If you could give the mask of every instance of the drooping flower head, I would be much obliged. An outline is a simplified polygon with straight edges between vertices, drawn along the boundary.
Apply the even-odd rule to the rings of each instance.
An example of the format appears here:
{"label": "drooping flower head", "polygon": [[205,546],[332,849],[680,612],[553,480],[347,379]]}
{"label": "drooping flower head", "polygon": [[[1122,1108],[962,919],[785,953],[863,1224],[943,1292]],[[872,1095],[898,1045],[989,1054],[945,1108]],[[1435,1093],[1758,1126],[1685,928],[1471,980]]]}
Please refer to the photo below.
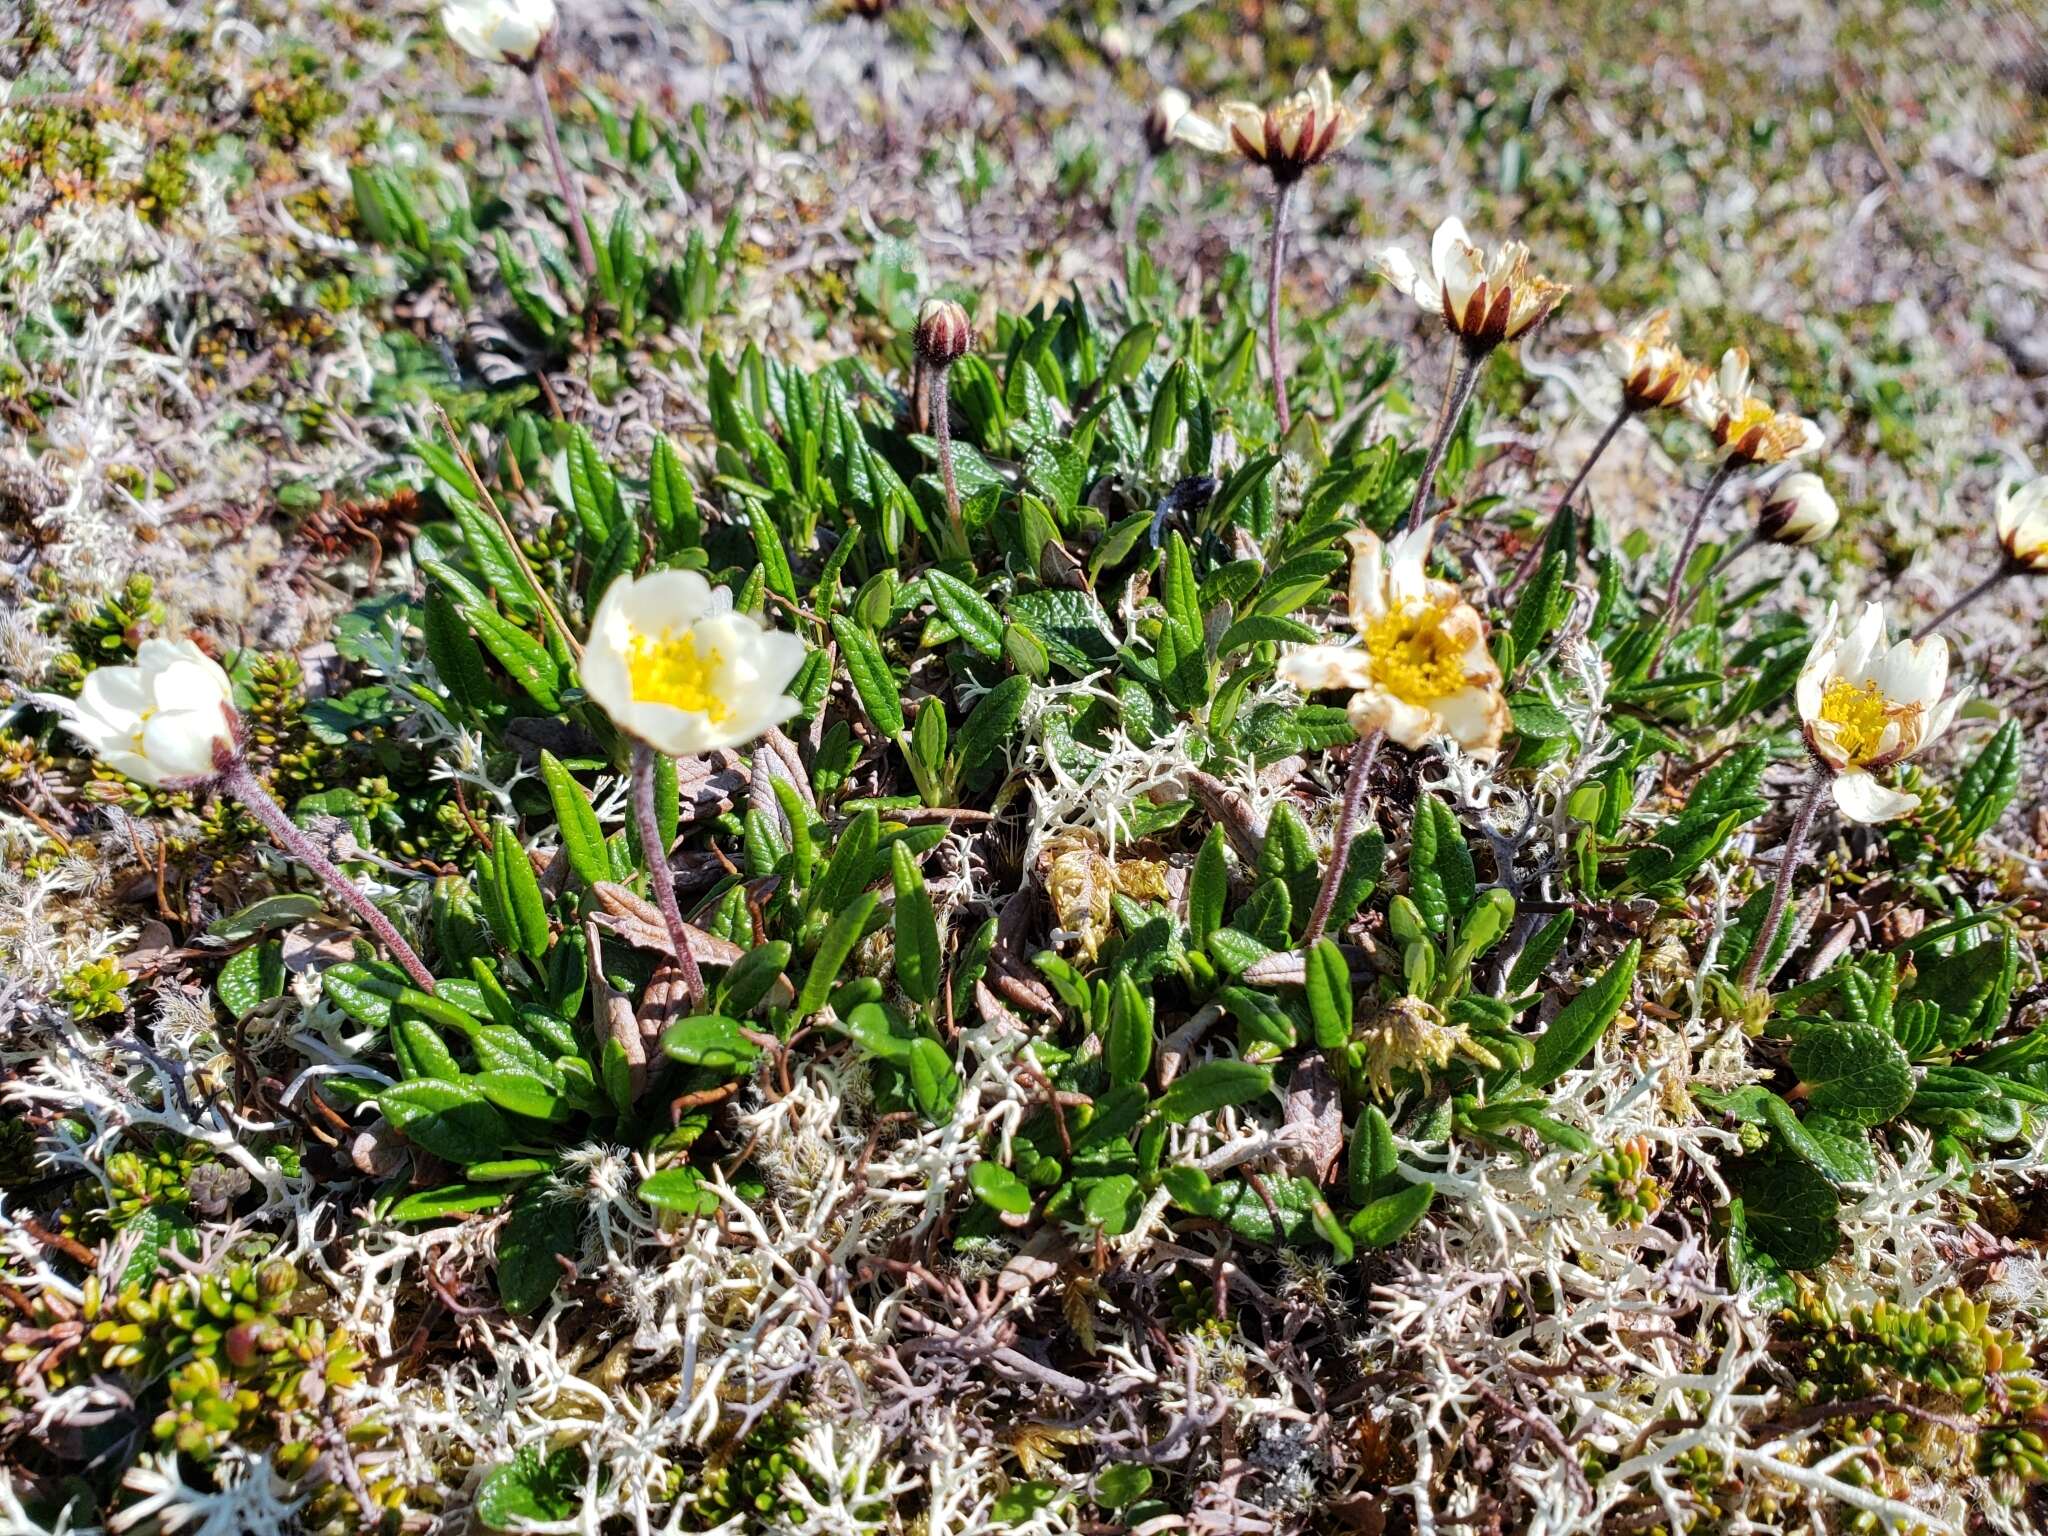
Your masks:
{"label": "drooping flower head", "polygon": [[1765,398],[1751,393],[1750,357],[1740,346],[1725,351],[1717,377],[1701,376],[1689,398],[1689,409],[1709,430],[1725,456],[1737,465],[1774,464],[1793,460],[1818,450],[1825,440],[1818,425],[1805,417],[1777,412]]}
{"label": "drooping flower head", "polygon": [[1144,122],[1144,134],[1149,154],[1156,157],[1165,153],[1175,141],[1178,124],[1191,110],[1192,103],[1185,93],[1174,87],[1166,87],[1159,92],[1147,112]]}
{"label": "drooping flower head", "polygon": [[1758,515],[1757,533],[1760,538],[1783,545],[1798,546],[1817,544],[1831,535],[1839,521],[1839,507],[1819,475],[1803,471],[1788,475],[1774,487]]}
{"label": "drooping flower head", "polygon": [[1266,169],[1278,185],[1290,184],[1341,148],[1365,125],[1365,114],[1336,100],[1327,70],[1318,70],[1307,88],[1266,109],[1245,101],[1226,101],[1218,105],[1215,118],[1184,110],[1173,128],[1178,138],[1208,152],[1237,155]]}
{"label": "drooping flower head", "polygon": [[1852,629],[1843,634],[1832,606],[1798,679],[1796,695],[1807,746],[1832,774],[1833,797],[1843,814],[1860,823],[1879,823],[1906,814],[1918,804],[1918,796],[1893,790],[1880,783],[1874,773],[1915,755],[1943,734],[1967,694],[1944,697],[1949,661],[1947,642],[1940,635],[1888,645],[1882,606],[1870,602]]}
{"label": "drooping flower head", "polygon": [[916,320],[913,339],[918,353],[929,363],[946,366],[956,361],[970,350],[973,338],[972,326],[964,307],[955,301],[936,296],[924,300]]}
{"label": "drooping flower head", "polygon": [[1449,736],[1471,755],[1488,755],[1498,750],[1509,721],[1500,672],[1487,647],[1485,622],[1454,585],[1427,575],[1425,564],[1438,521],[1432,519],[1397,537],[1389,548],[1372,531],[1356,530],[1347,536],[1353,551],[1348,620],[1362,641],[1357,647],[1303,646],[1282,659],[1279,673],[1301,690],[1351,689],[1350,722],[1361,737],[1380,731],[1402,746],[1416,748],[1433,736]]}
{"label": "drooping flower head", "polygon": [[531,66],[558,24],[556,0],[443,0],[441,11],[443,25],[451,38],[466,52],[484,62]]}
{"label": "drooping flower head", "polygon": [[65,722],[67,728],[106,764],[136,782],[151,786],[213,776],[218,770],[217,751],[238,752],[239,722],[232,705],[232,685],[225,671],[189,639],[174,641],[151,637],[138,647],[135,664],[97,668],[86,677],[74,716]]}
{"label": "drooping flower head", "polygon": [[1440,315],[1450,329],[1473,347],[1487,349],[1518,339],[1546,320],[1569,293],[1569,286],[1554,283],[1529,269],[1527,246],[1513,240],[1502,245],[1489,262],[1482,250],[1471,242],[1461,219],[1446,218],[1432,239],[1431,270],[1425,274],[1400,247],[1385,247],[1374,260],[1389,281],[1426,311]]}
{"label": "drooping flower head", "polygon": [[2048,574],[2048,474],[2019,485],[2008,483],[2000,487],[1996,504],[1996,526],[1999,539],[2008,560],[2017,569],[2032,574]]}
{"label": "drooping flower head", "polygon": [[726,590],[714,591],[700,573],[669,569],[640,578],[620,577],[607,588],[591,625],[582,665],[583,688],[623,731],[670,756],[688,756],[749,743],[801,707],[786,691],[805,659],[806,648],[796,636],[769,628],[752,615],[731,611]]}
{"label": "drooping flower head", "polygon": [[1639,413],[1658,408],[1682,406],[1705,369],[1691,362],[1671,337],[1672,316],[1668,308],[1652,312],[1606,341],[1604,349],[1608,362],[1622,383],[1624,401],[1630,411]]}

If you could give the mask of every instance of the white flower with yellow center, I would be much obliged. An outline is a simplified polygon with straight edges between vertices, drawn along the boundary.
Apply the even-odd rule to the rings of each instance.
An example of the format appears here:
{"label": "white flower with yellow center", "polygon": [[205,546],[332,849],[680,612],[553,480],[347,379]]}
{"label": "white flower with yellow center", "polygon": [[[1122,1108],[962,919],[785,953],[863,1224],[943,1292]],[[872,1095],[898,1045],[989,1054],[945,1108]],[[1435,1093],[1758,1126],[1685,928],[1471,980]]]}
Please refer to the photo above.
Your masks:
{"label": "white flower with yellow center", "polygon": [[443,0],[441,20],[451,39],[467,53],[485,62],[531,66],[559,20],[555,0]]}
{"label": "white flower with yellow center", "polygon": [[583,688],[623,731],[661,752],[677,758],[750,743],[801,707],[786,691],[805,659],[807,649],[798,637],[769,628],[751,615],[732,611],[726,590],[714,591],[700,573],[671,569],[640,578],[622,577],[607,587],[591,626],[582,666]]}
{"label": "white flower with yellow center", "polygon": [[1265,167],[1277,183],[1291,183],[1345,145],[1365,125],[1366,114],[1336,100],[1328,71],[1319,69],[1306,89],[1267,109],[1247,101],[1225,101],[1216,108],[1216,119],[1183,109],[1174,121],[1172,133],[1181,140],[1207,152],[1223,154],[1236,153],[1249,162]]}
{"label": "white flower with yellow center", "polygon": [[1671,337],[1672,314],[1668,309],[1657,310],[1610,338],[1603,344],[1607,362],[1622,382],[1624,402],[1632,413],[1682,405],[1706,370],[1691,362]]}
{"label": "white flower with yellow center", "polygon": [[221,769],[217,752],[236,755],[238,724],[232,705],[232,685],[224,670],[187,638],[176,642],[154,637],[140,644],[134,665],[103,666],[88,674],[67,727],[103,762],[134,781],[150,786],[211,777]]}
{"label": "white flower with yellow center", "polygon": [[1915,755],[1943,734],[1967,693],[1944,697],[1949,661],[1947,642],[1939,636],[1887,645],[1883,608],[1870,602],[1853,628],[1843,635],[1832,606],[1798,679],[1796,696],[1807,746],[1831,774],[1833,798],[1844,815],[1861,823],[1878,823],[1902,816],[1918,805],[1918,796],[1893,790],[1880,783],[1874,773]]}
{"label": "white flower with yellow center", "polygon": [[1440,315],[1452,331],[1475,347],[1489,348],[1518,339],[1550,316],[1571,290],[1529,270],[1527,246],[1513,240],[1501,246],[1490,262],[1482,250],[1471,242],[1462,221],[1453,216],[1438,226],[1432,241],[1430,272],[1422,272],[1401,247],[1386,247],[1374,259],[1384,277],[1426,311]]}
{"label": "white flower with yellow center", "polygon": [[1750,357],[1744,348],[1734,347],[1725,351],[1717,377],[1702,374],[1687,401],[1695,418],[1708,428],[1725,457],[1738,464],[1773,464],[1786,462],[1819,450],[1825,437],[1818,425],[1807,418],[1776,411],[1766,398],[1751,394]]}
{"label": "white flower with yellow center", "polygon": [[2018,486],[2009,483],[2001,487],[1996,502],[1996,525],[1999,540],[2012,567],[2031,574],[2048,574],[2048,474]]}
{"label": "white flower with yellow center", "polygon": [[1348,714],[1361,738],[1381,731],[1401,746],[1417,749],[1433,736],[1448,736],[1471,755],[1497,753],[1509,721],[1499,670],[1487,648],[1484,621],[1453,584],[1427,576],[1426,561],[1437,523],[1433,518],[1395,539],[1390,549],[1371,531],[1357,530],[1347,536],[1353,552],[1348,621],[1362,641],[1357,647],[1303,646],[1281,660],[1279,674],[1302,690],[1353,689]]}

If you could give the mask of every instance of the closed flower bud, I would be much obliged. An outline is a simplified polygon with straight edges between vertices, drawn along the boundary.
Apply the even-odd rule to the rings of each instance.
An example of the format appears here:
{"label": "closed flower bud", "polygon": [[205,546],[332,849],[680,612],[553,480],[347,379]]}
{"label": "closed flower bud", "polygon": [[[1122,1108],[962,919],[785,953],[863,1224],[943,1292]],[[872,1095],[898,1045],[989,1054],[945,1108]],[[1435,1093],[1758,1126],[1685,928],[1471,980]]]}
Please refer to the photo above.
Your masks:
{"label": "closed flower bud", "polygon": [[1996,503],[1996,524],[1998,536],[2008,559],[2014,567],[2031,574],[2048,574],[2048,474],[2021,485],[2001,487]]}
{"label": "closed flower bud", "polygon": [[915,330],[915,345],[920,356],[929,364],[947,367],[971,350],[972,329],[964,308],[956,302],[935,297],[925,301],[918,314]]}
{"label": "closed flower bud", "polygon": [[1785,545],[1811,545],[1826,539],[1835,529],[1840,518],[1837,504],[1819,475],[1800,471],[1787,477],[1776,486],[1758,515],[1757,532],[1762,539]]}
{"label": "closed flower bud", "polygon": [[1175,128],[1191,108],[1190,98],[1177,88],[1167,87],[1159,92],[1148,111],[1144,123],[1144,134],[1149,154],[1156,157],[1165,153],[1175,140]]}
{"label": "closed flower bud", "polygon": [[444,0],[441,15],[444,28],[461,49],[484,62],[531,66],[557,25],[556,0]]}

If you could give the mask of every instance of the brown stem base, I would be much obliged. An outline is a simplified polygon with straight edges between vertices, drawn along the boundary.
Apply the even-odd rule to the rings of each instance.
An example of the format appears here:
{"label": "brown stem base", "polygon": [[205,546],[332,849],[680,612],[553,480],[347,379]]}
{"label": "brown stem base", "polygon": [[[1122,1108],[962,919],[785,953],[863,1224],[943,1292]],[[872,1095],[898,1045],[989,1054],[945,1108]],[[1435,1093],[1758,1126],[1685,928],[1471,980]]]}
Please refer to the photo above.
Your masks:
{"label": "brown stem base", "polygon": [[662,840],[655,802],[655,750],[643,743],[635,743],[633,757],[633,805],[642,854],[658,906],[668,931],[692,1011],[701,1008],[705,994],[704,981],[689,941],[689,929],[682,918],[667,850]]}

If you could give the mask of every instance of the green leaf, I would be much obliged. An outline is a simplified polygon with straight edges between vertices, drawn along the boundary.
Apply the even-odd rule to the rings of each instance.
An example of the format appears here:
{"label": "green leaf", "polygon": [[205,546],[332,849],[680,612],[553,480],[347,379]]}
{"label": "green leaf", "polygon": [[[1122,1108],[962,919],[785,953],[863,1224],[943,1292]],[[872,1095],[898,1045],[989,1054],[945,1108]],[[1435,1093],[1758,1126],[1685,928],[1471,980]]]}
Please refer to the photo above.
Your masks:
{"label": "green leaf", "polygon": [[1413,825],[1410,859],[1411,895],[1431,934],[1442,938],[1461,920],[1476,892],[1476,877],[1472,857],[1455,813],[1437,795],[1425,794],[1417,804]]}
{"label": "green leaf", "polygon": [[1334,941],[1324,937],[1305,955],[1305,991],[1316,1043],[1321,1049],[1334,1051],[1349,1042],[1353,1021],[1353,1007],[1348,965]]}
{"label": "green leaf", "polygon": [[501,820],[493,825],[492,862],[506,917],[513,931],[497,935],[502,942],[533,960],[543,957],[549,944],[550,932],[544,900],[529,857],[509,824]]}
{"label": "green leaf", "polygon": [[384,1089],[377,1096],[378,1107],[392,1125],[407,1141],[451,1163],[462,1164],[486,1160],[510,1145],[514,1139],[510,1126],[474,1083],[422,1077]]}
{"label": "green leaf", "polygon": [[667,1213],[688,1216],[714,1216],[720,1205],[719,1197],[708,1188],[700,1172],[695,1167],[680,1166],[661,1170],[641,1182],[638,1196],[649,1206]]}
{"label": "green leaf", "polygon": [[1206,944],[1210,936],[1223,924],[1228,894],[1228,872],[1225,831],[1219,824],[1212,827],[1196,858],[1187,890],[1187,911],[1191,942],[1198,947]]}
{"label": "green leaf", "polygon": [[1010,1169],[994,1161],[980,1160],[969,1169],[969,1183],[977,1197],[994,1210],[1009,1215],[1028,1215],[1032,1206],[1032,1197],[1028,1186]]}
{"label": "green leaf", "polygon": [[1387,1117],[1376,1106],[1368,1104],[1359,1112],[1350,1143],[1347,1164],[1347,1186],[1352,1201],[1361,1205],[1408,1186],[1397,1177],[1398,1151]]}
{"label": "green leaf", "polygon": [[435,1220],[482,1210],[494,1210],[504,1203],[507,1191],[503,1184],[470,1182],[444,1186],[411,1194],[394,1204],[386,1214],[388,1220],[400,1222]]}
{"label": "green leaf", "polygon": [[479,1073],[469,1080],[478,1086],[490,1102],[502,1110],[529,1118],[553,1122],[565,1121],[572,1111],[568,1100],[540,1077],[528,1072],[509,1069],[494,1069]]}
{"label": "green leaf", "polygon": [[1153,1013],[1150,1003],[1128,971],[1120,971],[1112,986],[1108,1031],[1104,1054],[1112,1083],[1121,1086],[1142,1083],[1149,1070],[1154,1047]]}
{"label": "green leaf", "polygon": [[555,755],[542,748],[540,755],[541,772],[555,815],[564,850],[572,870],[589,887],[612,879],[610,858],[603,833],[587,793]]}
{"label": "green leaf", "polygon": [[870,720],[882,735],[893,738],[905,730],[905,719],[898,684],[876,641],[865,628],[843,614],[832,614],[829,621],[854,687]]}
{"label": "green leaf", "polygon": [[490,1530],[509,1531],[531,1522],[554,1522],[572,1519],[581,1504],[581,1485],[586,1459],[580,1447],[572,1444],[544,1457],[537,1446],[522,1447],[510,1462],[494,1467],[481,1481],[474,1506],[479,1519]]}
{"label": "green leaf", "polygon": [[1001,659],[1003,619],[996,609],[967,583],[935,566],[924,573],[926,588],[935,605],[960,635],[979,653],[991,659]]}
{"label": "green leaf", "polygon": [[221,1002],[237,1020],[245,1019],[262,1005],[282,995],[286,983],[281,942],[270,940],[242,950],[227,961],[215,981],[215,992]]}
{"label": "green leaf", "polygon": [[1510,996],[1520,995],[1541,980],[1569,934],[1575,917],[1574,911],[1568,909],[1554,915],[1526,946],[1513,965],[1506,980],[1505,991]]}
{"label": "green leaf", "polygon": [[1350,1235],[1360,1245],[1372,1248],[1391,1246],[1412,1231],[1433,1204],[1435,1189],[1427,1183],[1414,1183],[1370,1201],[1351,1217],[1346,1227]]}
{"label": "green leaf", "polygon": [[512,1211],[499,1236],[497,1282],[500,1298],[509,1313],[517,1315],[536,1309],[548,1300],[563,1273],[558,1257],[573,1257],[580,1251],[581,1203],[565,1199],[545,1182],[527,1186],[514,1200]]}
{"label": "green leaf", "polygon": [[959,1081],[950,1056],[939,1042],[920,1035],[911,1041],[904,1062],[904,1069],[919,1109],[930,1121],[943,1122],[949,1118],[958,1095]]}
{"label": "green leaf", "polygon": [[1192,559],[1185,538],[1177,530],[1169,532],[1163,548],[1161,574],[1161,597],[1168,622],[1178,628],[1183,645],[1198,648],[1202,645],[1204,625],[1198,590],[1193,573]]}
{"label": "green leaf", "polygon": [[1125,1462],[1110,1465],[1097,1474],[1095,1481],[1095,1500],[1106,1510],[1120,1510],[1142,1498],[1150,1491],[1153,1483],[1153,1471],[1140,1463]]}
{"label": "green leaf", "polygon": [[2009,717],[1975,755],[1957,779],[1951,798],[1958,818],[1961,835],[1971,843],[1996,824],[2018,790],[2022,764],[2022,736],[2019,720]]}
{"label": "green leaf", "polygon": [[1525,589],[1516,598],[1510,632],[1513,643],[1513,655],[1519,663],[1534,655],[1551,628],[1565,580],[1566,556],[1562,550],[1546,556]]}
{"label": "green leaf", "polygon": [[1535,1043],[1533,1061],[1524,1078],[1532,1086],[1543,1087],[1577,1065],[1592,1049],[1630,995],[1641,953],[1641,941],[1633,941],[1600,977],[1583,989],[1557,1016]]}
{"label": "green leaf", "polygon": [[1100,604],[1088,594],[1061,588],[1046,588],[1023,593],[1011,599],[1007,608],[1010,621],[1041,643],[1052,659],[1078,676],[1095,671],[1114,660],[1116,653]]}
{"label": "green leaf", "polygon": [[661,1049],[670,1059],[688,1065],[705,1067],[732,1075],[739,1075],[751,1069],[761,1054],[761,1047],[746,1037],[738,1021],[719,1015],[698,1015],[679,1020],[669,1026],[661,1035]]}
{"label": "green leaf", "polygon": [[1814,1111],[1845,1125],[1876,1126],[1896,1117],[1911,1101],[1914,1089],[1913,1073],[1907,1057],[1890,1034],[1873,1026],[1855,1023],[1827,1023],[1803,1029],[1788,1055],[1789,1066],[1808,1087],[1808,1100]]}
{"label": "green leaf", "polygon": [[1826,1262],[1838,1249],[1842,1236],[1837,1220],[1838,1199],[1826,1178],[1802,1159],[1775,1159],[1768,1162],[1747,1162],[1738,1175],[1747,1234],[1752,1243],[1788,1269],[1808,1271]]}
{"label": "green leaf", "polygon": [[796,1017],[804,1020],[819,1011],[831,996],[840,970],[864,934],[866,925],[880,900],[874,892],[861,892],[838,910],[822,936],[795,1006]]}
{"label": "green leaf", "polygon": [[1802,1122],[1783,1097],[1766,1091],[1757,1102],[1761,1117],[1783,1149],[1814,1167],[1834,1185],[1874,1182],[1877,1170],[1865,1128],[1855,1125],[1843,1126],[1818,1113]]}
{"label": "green leaf", "polygon": [[960,728],[955,751],[961,779],[965,779],[991,758],[1012,733],[1021,717],[1030,693],[1030,681],[1026,676],[1014,675],[1005,678],[981,698]]}
{"label": "green leaf", "polygon": [[942,956],[940,938],[933,906],[916,859],[902,840],[890,844],[894,896],[894,958],[898,979],[906,995],[927,1005],[937,998],[942,980]]}
{"label": "green leaf", "polygon": [[1268,1067],[1226,1058],[1203,1062],[1175,1080],[1155,1101],[1155,1111],[1170,1123],[1185,1123],[1196,1116],[1257,1099],[1272,1090],[1272,1074]]}
{"label": "green leaf", "polygon": [[787,941],[775,940],[749,948],[726,974],[718,992],[719,1006],[728,1016],[743,1016],[753,1011],[769,993],[788,964],[793,949]]}

